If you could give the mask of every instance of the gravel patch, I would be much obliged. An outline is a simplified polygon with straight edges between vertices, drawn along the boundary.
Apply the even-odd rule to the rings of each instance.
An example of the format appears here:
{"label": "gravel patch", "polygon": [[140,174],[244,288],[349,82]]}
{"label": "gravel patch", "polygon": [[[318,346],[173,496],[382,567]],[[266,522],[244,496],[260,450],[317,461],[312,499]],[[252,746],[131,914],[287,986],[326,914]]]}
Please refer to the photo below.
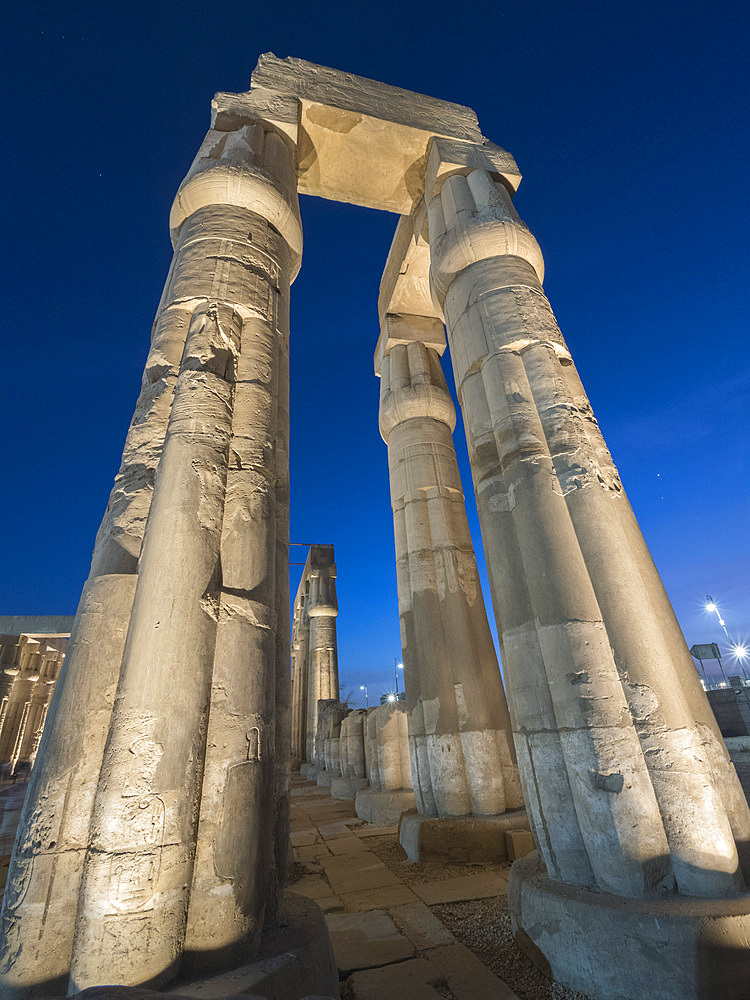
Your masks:
{"label": "gravel patch", "polygon": [[391,835],[366,838],[367,847],[393,872],[407,885],[417,883],[439,881],[456,878],[466,875],[475,875],[479,870],[500,871],[508,871],[511,865],[423,863],[409,861],[396,836]]}
{"label": "gravel patch", "polygon": [[431,910],[462,944],[468,947],[487,967],[510,987],[521,1000],[590,1000],[585,995],[568,989],[550,980],[537,969],[514,942],[511,929],[506,896],[457,903],[433,905]]}

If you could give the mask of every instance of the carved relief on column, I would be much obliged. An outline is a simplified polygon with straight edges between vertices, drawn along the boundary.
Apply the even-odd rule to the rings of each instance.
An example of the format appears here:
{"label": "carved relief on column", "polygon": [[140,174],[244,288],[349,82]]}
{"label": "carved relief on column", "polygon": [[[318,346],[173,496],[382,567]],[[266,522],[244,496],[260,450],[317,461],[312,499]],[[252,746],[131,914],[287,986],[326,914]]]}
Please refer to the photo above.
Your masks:
{"label": "carved relief on column", "polygon": [[448,176],[428,205],[434,295],[444,309],[457,386],[463,409],[475,486],[509,688],[520,767],[542,855],[553,878],[632,897],[659,891],[718,897],[732,895],[741,883],[737,846],[748,841],[750,818],[673,615],[664,613],[668,603],[572,365],[570,355],[541,286],[543,263],[538,244],[516,213],[505,185],[483,169]]}

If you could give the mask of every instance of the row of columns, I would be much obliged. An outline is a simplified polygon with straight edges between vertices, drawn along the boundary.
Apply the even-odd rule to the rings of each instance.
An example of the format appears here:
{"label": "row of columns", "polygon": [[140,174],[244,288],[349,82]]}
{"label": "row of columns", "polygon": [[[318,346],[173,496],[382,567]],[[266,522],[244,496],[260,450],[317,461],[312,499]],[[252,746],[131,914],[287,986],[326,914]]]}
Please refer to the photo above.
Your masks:
{"label": "row of columns", "polygon": [[20,762],[34,764],[56,682],[65,658],[69,634],[30,635],[22,634],[17,636],[0,636],[0,762],[8,764],[9,775],[14,775]]}

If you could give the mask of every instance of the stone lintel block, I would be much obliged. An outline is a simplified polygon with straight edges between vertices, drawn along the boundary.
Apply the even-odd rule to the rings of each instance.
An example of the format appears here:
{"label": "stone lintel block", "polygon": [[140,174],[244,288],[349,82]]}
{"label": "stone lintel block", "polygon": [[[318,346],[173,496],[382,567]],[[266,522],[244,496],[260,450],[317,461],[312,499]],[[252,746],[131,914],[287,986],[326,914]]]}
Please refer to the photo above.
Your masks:
{"label": "stone lintel block", "polygon": [[695,1000],[710,997],[714,1000],[730,1000],[747,996],[747,943],[750,938],[750,892],[726,899],[705,899],[683,896],[642,899],[626,898],[599,891],[593,891],[550,879],[537,851],[514,863],[510,873],[508,902],[513,932],[518,945],[546,975],[570,989],[580,991],[595,1000]]}
{"label": "stone lintel block", "polygon": [[295,58],[281,59],[268,52],[261,56],[251,78],[251,92],[257,89],[298,99],[300,107],[298,154],[299,152],[299,192],[408,215],[422,198],[424,168],[429,140],[436,135],[480,144],[484,142],[475,113],[469,108]]}
{"label": "stone lintel block", "polygon": [[389,314],[384,318],[374,357],[375,374],[380,375],[383,358],[394,346],[420,342],[433,349],[442,357],[447,345],[442,319],[420,315],[404,314],[399,315]]}
{"label": "stone lintel block", "polygon": [[412,215],[402,215],[397,224],[380,283],[378,302],[378,310],[381,326],[387,313],[403,313],[442,318],[442,313],[432,300],[429,281],[430,261],[426,205],[422,199]]}
{"label": "stone lintel block", "polygon": [[415,811],[402,814],[399,826],[399,842],[411,861],[447,863],[499,863],[508,859],[506,834],[508,830],[528,832],[528,820],[525,810],[515,810],[495,816],[483,817],[471,816],[443,819],[436,817],[420,815]]}
{"label": "stone lintel block", "polygon": [[215,95],[212,101],[211,127],[216,128],[218,122],[221,126],[221,116],[248,118],[256,118],[274,125],[288,136],[296,144],[298,140],[300,109],[300,101],[291,95],[261,88],[242,93],[220,92]]}
{"label": "stone lintel block", "polygon": [[383,790],[379,791],[366,787],[357,792],[355,802],[355,810],[358,817],[369,823],[379,826],[397,824],[403,812],[417,808],[413,789]]}
{"label": "stone lintel block", "polygon": [[512,192],[516,192],[521,180],[521,174],[512,155],[495,144],[485,141],[481,144],[434,136],[430,143],[425,173],[424,186],[425,197],[427,201],[439,193],[442,183],[450,176],[456,174],[467,175],[477,169],[485,170],[507,184]]}

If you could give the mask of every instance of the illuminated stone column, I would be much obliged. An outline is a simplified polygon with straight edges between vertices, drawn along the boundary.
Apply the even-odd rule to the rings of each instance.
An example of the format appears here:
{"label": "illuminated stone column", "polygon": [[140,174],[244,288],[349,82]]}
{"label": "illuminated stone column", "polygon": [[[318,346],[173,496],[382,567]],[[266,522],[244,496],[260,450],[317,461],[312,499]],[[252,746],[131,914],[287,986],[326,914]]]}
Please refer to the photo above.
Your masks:
{"label": "illuminated stone column", "polygon": [[397,823],[403,813],[415,807],[409,751],[408,725],[406,707],[403,702],[389,702],[369,711],[365,720],[366,764],[369,787],[363,787],[356,792],[355,809],[361,819],[377,825]]}
{"label": "illuminated stone column", "polygon": [[[59,991],[70,967],[70,990],[103,983],[162,983],[176,975],[184,952],[199,955],[202,967],[229,961],[237,950],[249,958],[261,932],[265,907],[274,908],[286,874],[286,783],[288,779],[288,603],[288,528],[288,290],[299,266],[301,247],[294,146],[285,131],[245,110],[250,101],[230,96],[242,109],[217,107],[213,126],[175,201],[172,218],[175,256],[158,314],[140,409],[125,448],[126,485],[117,487],[98,540],[90,582],[81,604],[60,693],[44,735],[4,905],[4,996]],[[84,742],[82,796],[67,819],[58,772],[67,763],[64,785],[76,778],[69,768]],[[68,853],[56,873],[57,841],[64,843]],[[80,676],[91,656],[106,665],[106,676],[98,666]],[[94,728],[87,742],[72,730],[83,724]],[[109,656],[110,636],[117,636],[121,652]],[[42,845],[34,830],[41,822],[46,831]]]}
{"label": "illuminated stone column", "polygon": [[336,594],[336,566],[333,560],[333,548],[329,546],[315,546],[311,551],[310,592],[306,610],[309,620],[307,721],[306,742],[306,760],[311,763],[319,764],[316,743],[318,724],[318,701],[323,700],[332,700],[337,703],[339,693],[336,624],[338,609]]}
{"label": "illuminated stone column", "polygon": [[406,691],[409,717],[412,772],[419,813],[436,817],[494,816],[523,806],[508,709],[484,606],[452,437],[456,417],[437,351],[425,342],[425,325],[434,344],[442,332],[440,321],[407,316],[387,317],[386,326],[393,343],[381,360],[380,429],[388,447]]}
{"label": "illuminated stone column", "polygon": [[[720,914],[727,947],[747,941],[750,898],[745,896],[740,854],[750,839],[750,816],[684,642],[541,285],[543,262],[537,242],[515,212],[508,189],[487,169],[474,169],[483,154],[467,144],[466,166],[444,168],[434,147],[427,173],[432,289],[444,312],[459,397],[461,401],[502,649],[520,768],[545,874],[535,855],[515,864],[511,878],[511,911],[515,927],[531,937],[559,980],[595,996],[620,996],[618,982],[627,974],[628,995],[688,995],[684,976],[667,985],[654,959],[669,953],[669,976],[707,942],[703,917]],[[631,942],[627,955],[610,943],[623,936]]]}
{"label": "illuminated stone column", "polygon": [[364,733],[368,713],[366,709],[351,711],[341,723],[340,742],[341,777],[333,780],[331,784],[331,797],[343,799],[354,799],[357,791],[367,785]]}
{"label": "illuminated stone column", "polygon": [[291,771],[299,771],[306,758],[307,699],[309,668],[309,621],[306,611],[306,594],[298,593],[295,603],[292,643],[292,725],[291,748]]}

